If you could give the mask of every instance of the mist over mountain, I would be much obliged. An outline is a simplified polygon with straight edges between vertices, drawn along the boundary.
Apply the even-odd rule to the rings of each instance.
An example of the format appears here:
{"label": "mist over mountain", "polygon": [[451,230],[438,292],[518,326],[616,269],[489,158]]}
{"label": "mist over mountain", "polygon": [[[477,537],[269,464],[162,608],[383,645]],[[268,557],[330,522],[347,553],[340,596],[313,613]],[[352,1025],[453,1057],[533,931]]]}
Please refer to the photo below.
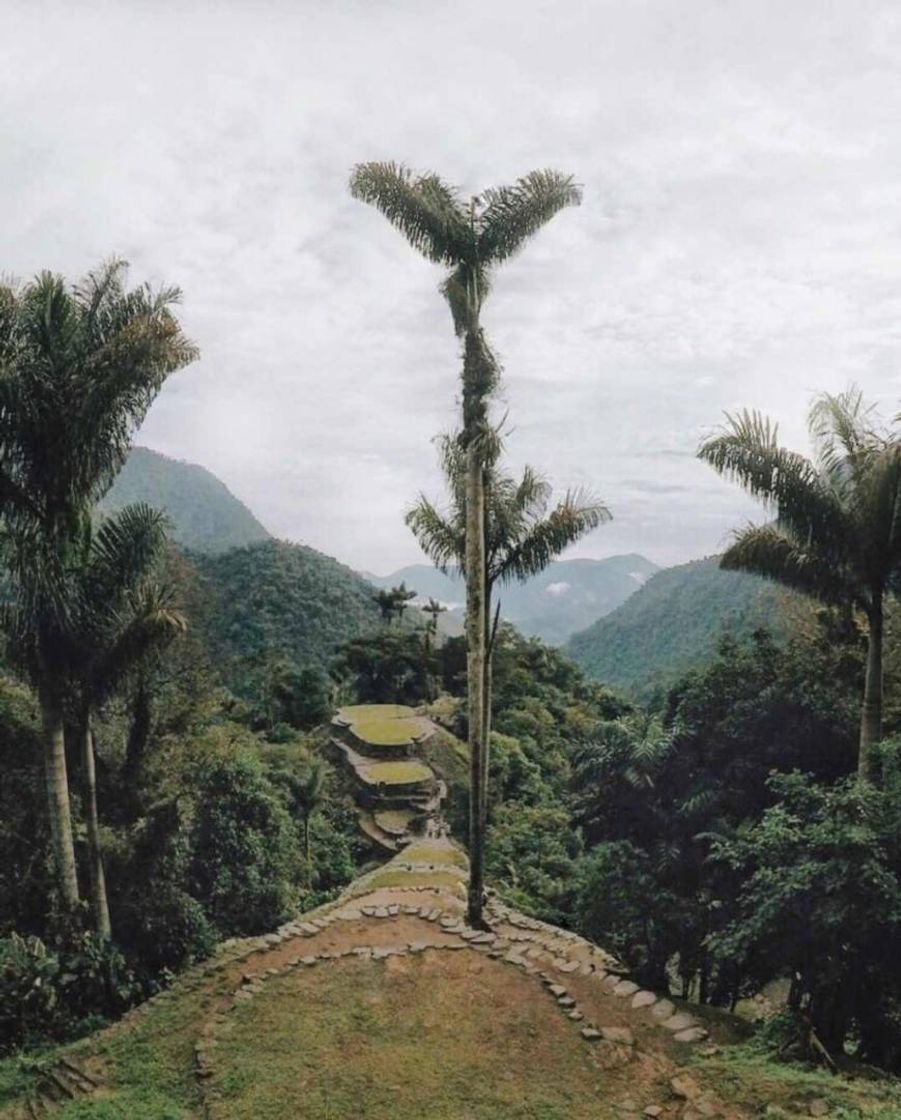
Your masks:
{"label": "mist over mountain", "polygon": [[[500,600],[502,616],[527,635],[536,636],[553,645],[562,644],[575,632],[620,606],[658,570],[655,564],[639,554],[626,554],[602,559],[574,559],[553,562],[544,572],[522,584],[512,583],[497,589],[496,598]],[[433,597],[461,614],[465,598],[464,582],[454,571],[446,576],[428,564],[409,565],[381,578],[364,572],[365,578],[379,587],[388,588],[403,582],[423,599]]]}

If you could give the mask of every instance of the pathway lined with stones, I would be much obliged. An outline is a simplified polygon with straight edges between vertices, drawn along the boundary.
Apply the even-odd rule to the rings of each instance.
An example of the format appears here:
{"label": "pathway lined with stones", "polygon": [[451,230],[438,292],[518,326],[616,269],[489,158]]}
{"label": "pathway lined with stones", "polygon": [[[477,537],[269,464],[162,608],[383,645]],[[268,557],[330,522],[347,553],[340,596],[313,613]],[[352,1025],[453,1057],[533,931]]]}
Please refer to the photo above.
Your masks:
{"label": "pathway lined with stones", "polygon": [[227,1112],[212,1086],[218,1040],[229,1029],[232,1012],[262,992],[268,980],[295,971],[325,967],[340,959],[355,957],[376,964],[389,958],[437,952],[477,952],[532,976],[586,1046],[599,1070],[613,1070],[645,1057],[654,1066],[673,1067],[666,1092],[650,1103],[626,1098],[614,1103],[622,1120],[639,1117],[687,1120],[740,1117],[678,1067],[678,1054],[707,1039],[707,1030],[692,1016],[626,978],[624,968],[613,957],[583,938],[527,917],[493,901],[487,909],[490,933],[467,927],[459,901],[423,887],[414,890],[392,889],[344,902],[313,918],[289,923],[271,935],[230,946],[230,954],[207,969],[221,973],[227,982],[210,1006],[196,1044],[196,1072],[202,1087],[208,1120],[225,1120]]}

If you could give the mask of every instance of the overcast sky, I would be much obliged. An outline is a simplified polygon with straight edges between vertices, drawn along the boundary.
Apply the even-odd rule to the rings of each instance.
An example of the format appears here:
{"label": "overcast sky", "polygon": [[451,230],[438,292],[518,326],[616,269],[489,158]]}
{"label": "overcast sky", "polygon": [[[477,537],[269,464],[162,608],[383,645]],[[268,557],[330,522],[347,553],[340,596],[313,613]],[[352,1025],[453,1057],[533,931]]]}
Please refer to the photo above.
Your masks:
{"label": "overcast sky", "polygon": [[441,494],[431,437],[455,422],[458,347],[437,289],[441,271],[419,259],[378,213],[348,198],[347,175],[355,161],[391,158],[440,173],[468,194],[546,165],[571,173],[585,186],[583,206],[559,215],[498,278],[483,319],[504,363],[510,463],[542,467],[561,488],[586,483],[608,502],[616,518],[572,551],[587,557],[635,550],[664,565],[717,551],[756,508],[693,457],[699,439],[730,408],[757,406],[777,418],[785,441],[805,449],[804,416],[812,392],[857,383],[891,415],[898,409],[901,341],[901,6],[864,0],[589,0],[444,2],[433,0],[155,0],[110,4],[0,0],[0,271],[26,277],[45,267],[76,276],[110,253],[129,258],[135,279],[178,283],[184,291],[183,319],[204,357],[170,381],[146,421],[138,442],[210,468],[279,536],[303,541],[354,566],[382,573],[421,558],[401,515],[418,490]]}

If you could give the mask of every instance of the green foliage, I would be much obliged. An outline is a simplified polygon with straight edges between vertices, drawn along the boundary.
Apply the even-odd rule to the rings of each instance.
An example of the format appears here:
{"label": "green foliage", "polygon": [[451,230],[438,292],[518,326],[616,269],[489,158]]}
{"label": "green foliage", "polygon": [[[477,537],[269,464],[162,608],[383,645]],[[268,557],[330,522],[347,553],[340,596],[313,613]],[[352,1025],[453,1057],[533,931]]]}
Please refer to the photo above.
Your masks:
{"label": "green foliage", "polygon": [[0,938],[14,931],[33,932],[42,930],[47,919],[46,901],[52,888],[51,857],[43,781],[39,722],[34,697],[26,688],[0,674],[0,832]]}
{"label": "green foliage", "polygon": [[565,650],[590,676],[615,688],[626,690],[644,700],[659,698],[682,674],[705,663],[714,654],[720,638],[725,635],[741,640],[762,627],[783,638],[787,632],[785,609],[788,595],[759,577],[720,570],[716,557],[658,571],[622,605],[570,639]]}
{"label": "green foliage", "polygon": [[792,1006],[808,1014],[823,1044],[840,1050],[853,1025],[858,1036],[860,1056],[875,1063],[895,1065],[901,1057],[901,970],[896,953],[901,923],[901,791],[880,792],[854,780],[819,786],[807,776],[797,773],[771,777],[770,783],[776,802],[754,824],[733,837],[715,840],[710,858],[725,863],[743,878],[734,918],[711,940],[716,957],[759,983],[777,974],[794,977]]}
{"label": "green foliage", "polygon": [[284,804],[268,781],[260,756],[246,745],[223,743],[218,735],[211,742],[212,750],[201,750],[191,762],[191,777],[196,799],[190,837],[191,857],[189,876],[192,895],[201,900],[212,921],[223,935],[249,934],[272,928],[284,919],[296,894],[294,886],[300,854],[296,834]]}
{"label": "green foliage", "polygon": [[372,587],[348,568],[308,547],[268,540],[216,556],[193,556],[193,562],[202,579],[192,619],[227,684],[246,700],[260,695],[272,657],[282,658],[299,671],[309,666],[326,666],[338,645],[374,627],[379,614],[371,599]]}
{"label": "green foliage", "polygon": [[378,704],[415,704],[428,697],[433,689],[443,654],[427,646],[423,633],[392,628],[354,638],[340,646],[332,666],[333,677],[350,683],[358,702]]}
{"label": "green foliage", "polygon": [[103,1019],[122,1012],[138,994],[139,988],[120,951],[107,940],[91,934],[70,935],[59,947],[50,948],[37,937],[24,938],[14,933],[0,940],[0,1053],[48,1038],[60,1039],[96,1026]]}
{"label": "green foliage", "polygon": [[579,865],[573,912],[579,928],[588,936],[609,947],[626,962],[640,983],[662,990],[666,988],[666,967],[686,918],[691,919],[684,901],[671,892],[662,889],[649,854],[626,839],[598,843]]}
{"label": "green foliage", "polygon": [[201,466],[174,460],[147,448],[133,446],[122,469],[100,506],[102,511],[113,512],[131,504],[142,503],[163,511],[168,519],[172,540],[184,549],[206,554],[217,554],[265,540],[270,536],[245,505],[235,498],[221,481]]}

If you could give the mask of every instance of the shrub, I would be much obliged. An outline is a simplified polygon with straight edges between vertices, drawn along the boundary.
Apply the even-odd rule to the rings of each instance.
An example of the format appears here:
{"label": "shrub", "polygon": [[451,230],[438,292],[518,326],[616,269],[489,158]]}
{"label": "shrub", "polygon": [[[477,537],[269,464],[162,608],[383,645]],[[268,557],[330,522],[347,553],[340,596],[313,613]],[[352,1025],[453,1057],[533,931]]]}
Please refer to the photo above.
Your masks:
{"label": "shrub", "polygon": [[48,1038],[63,1039],[95,1027],[98,1021],[120,1013],[136,999],[140,990],[120,951],[110,942],[93,934],[79,934],[59,948],[50,948],[37,937],[24,938],[14,933],[0,941],[0,1052],[7,1052],[31,1042]]}
{"label": "shrub", "polygon": [[200,754],[193,766],[194,819],[189,842],[191,855],[188,875],[190,894],[202,904],[209,918],[224,936],[249,934],[272,928],[285,918],[295,897],[301,858],[297,834],[279,792],[267,778],[263,762],[253,750],[239,746],[229,752]]}

